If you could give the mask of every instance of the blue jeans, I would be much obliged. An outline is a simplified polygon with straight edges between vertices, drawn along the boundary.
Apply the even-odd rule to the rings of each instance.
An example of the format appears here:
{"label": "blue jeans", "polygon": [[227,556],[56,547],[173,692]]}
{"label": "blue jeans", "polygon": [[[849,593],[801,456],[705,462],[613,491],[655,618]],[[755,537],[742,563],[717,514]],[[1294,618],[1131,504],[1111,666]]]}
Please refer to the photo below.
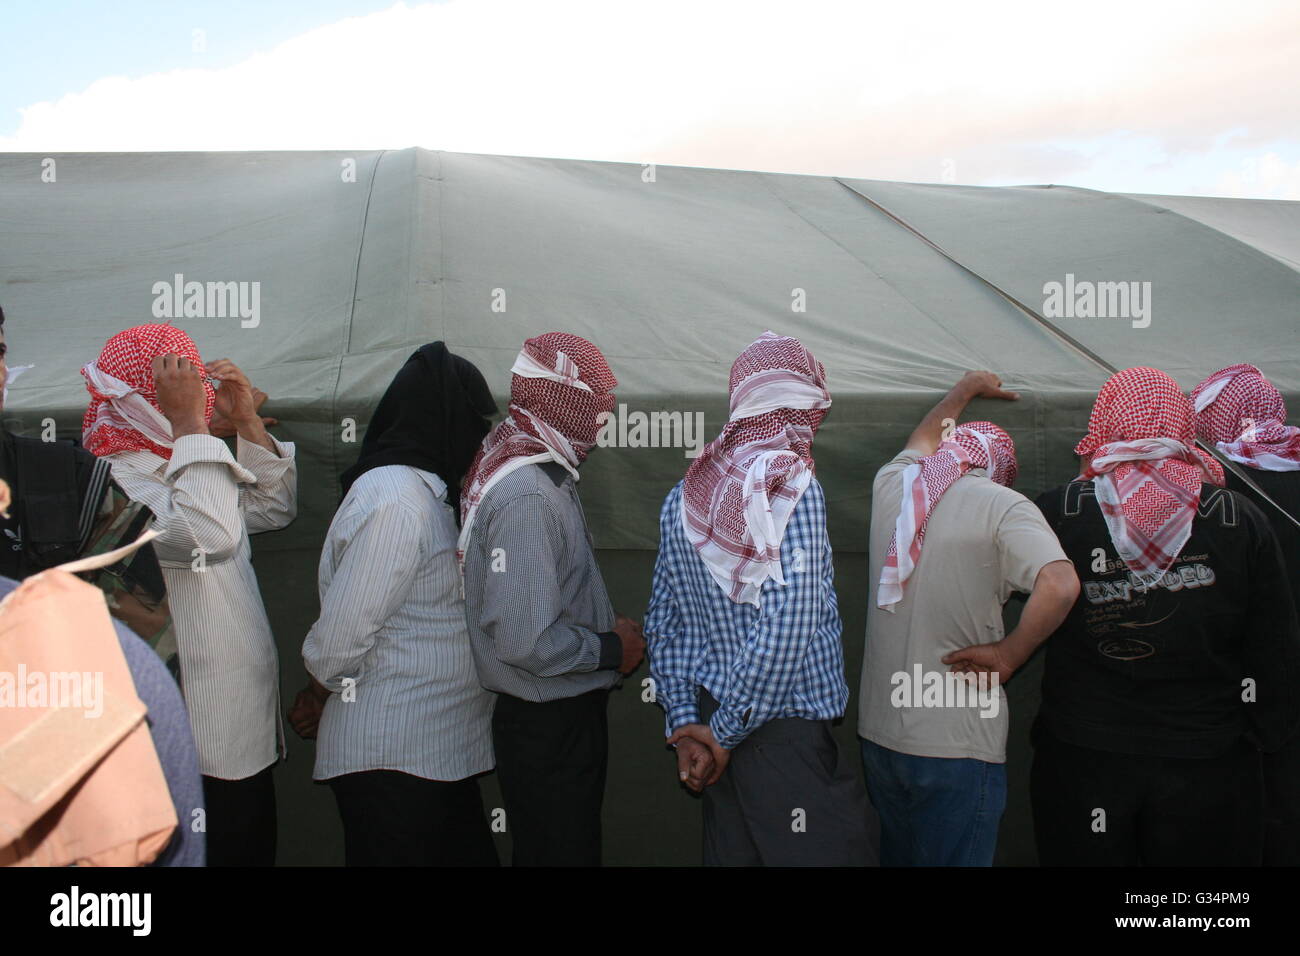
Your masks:
{"label": "blue jeans", "polygon": [[881,820],[881,866],[992,866],[1000,820],[1006,805],[1007,787],[1006,766],[971,758],[934,758],[899,753],[864,739],[860,740],[868,795]]}

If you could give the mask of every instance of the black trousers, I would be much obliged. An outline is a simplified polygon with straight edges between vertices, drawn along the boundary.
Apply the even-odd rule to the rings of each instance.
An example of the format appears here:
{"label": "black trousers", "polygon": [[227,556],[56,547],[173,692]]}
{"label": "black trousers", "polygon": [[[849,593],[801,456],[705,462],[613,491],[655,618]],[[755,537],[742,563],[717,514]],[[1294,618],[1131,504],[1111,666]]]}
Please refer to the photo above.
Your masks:
{"label": "black trousers", "polygon": [[335,796],[344,828],[346,866],[369,866],[499,866],[476,777],[455,781],[435,781],[394,770],[372,770],[341,775],[327,781]]}
{"label": "black trousers", "polygon": [[206,849],[207,865],[211,867],[269,867],[275,864],[277,837],[277,814],[272,765],[253,776],[239,780],[225,780],[204,775],[202,779],[206,809]]}
{"label": "black trousers", "polygon": [[1263,755],[1265,798],[1265,818],[1264,866],[1300,866],[1300,735],[1296,735],[1277,752]]}
{"label": "black trousers", "polygon": [[601,814],[608,758],[607,689],[537,704],[500,693],[497,699],[492,724],[498,778],[505,806],[507,831],[512,835],[513,866],[599,866],[601,862]]}
{"label": "black trousers", "polygon": [[1262,858],[1262,772],[1259,752],[1243,741],[1224,755],[1202,759],[1153,757],[1099,751],[1065,743],[1047,733],[1036,733],[1030,785],[1033,815],[1040,864],[1046,866],[1259,866]]}

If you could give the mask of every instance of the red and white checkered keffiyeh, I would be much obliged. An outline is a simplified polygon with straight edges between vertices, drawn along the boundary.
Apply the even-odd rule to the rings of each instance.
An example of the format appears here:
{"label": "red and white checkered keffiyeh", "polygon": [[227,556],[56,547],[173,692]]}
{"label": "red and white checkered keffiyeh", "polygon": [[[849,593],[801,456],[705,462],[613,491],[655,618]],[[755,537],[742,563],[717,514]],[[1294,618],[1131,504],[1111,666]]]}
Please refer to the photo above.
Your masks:
{"label": "red and white checkered keffiyeh", "polygon": [[175,354],[190,361],[204,378],[206,397],[205,417],[210,420],[214,408],[215,392],[193,342],[185,332],[169,325],[147,324],[125,330],[110,338],[98,358],[81,369],[92,398],[83,419],[83,445],[93,454],[102,456],[129,450],[147,450],[169,460],[172,454],[172,430],[157,401],[152,362],[158,356]]}
{"label": "red and white checkered keffiyeh", "polygon": [[877,593],[877,606],[892,612],[903,596],[903,588],[919,560],[927,526],[934,509],[946,491],[961,477],[973,468],[984,469],[991,480],[1008,487],[1014,482],[1018,469],[1014,442],[1004,430],[990,422],[976,421],[957,426],[949,439],[942,441],[935,453],[907,466],[901,474],[902,494],[901,505],[884,563]]}
{"label": "red and white checkered keffiyeh", "polygon": [[552,332],[527,340],[512,369],[511,396],[507,417],[488,433],[463,480],[461,498],[462,528],[458,548],[462,561],[479,505],[493,485],[515,469],[531,463],[557,462],[578,480],[578,468],[596,442],[605,419],[614,407],[617,381],[601,352],[589,341],[571,334]]}
{"label": "red and white checkered keffiyeh", "polygon": [[1286,425],[1287,411],[1283,397],[1256,366],[1239,363],[1220,370],[1198,385],[1192,394],[1198,438],[1213,445],[1230,460],[1261,470],[1274,471],[1300,471],[1300,428]]}
{"label": "red and white checkered keffiyeh", "polygon": [[1091,480],[1116,551],[1144,587],[1154,586],[1173,563],[1188,540],[1204,480],[1223,486],[1224,476],[1220,464],[1194,447],[1195,418],[1192,404],[1169,375],[1153,368],[1135,367],[1116,373],[1102,386],[1090,417],[1088,433],[1074,451],[1091,461],[1079,477]]}
{"label": "red and white checkered keffiyeh", "polygon": [[717,439],[704,448],[685,474],[682,496],[682,515],[686,535],[703,560],[715,582],[733,602],[758,605],[762,585],[769,578],[784,586],[779,550],[790,516],[813,477],[812,440],[831,402],[822,365],[797,339],[768,332],[745,349],[732,366],[730,380],[730,419]]}

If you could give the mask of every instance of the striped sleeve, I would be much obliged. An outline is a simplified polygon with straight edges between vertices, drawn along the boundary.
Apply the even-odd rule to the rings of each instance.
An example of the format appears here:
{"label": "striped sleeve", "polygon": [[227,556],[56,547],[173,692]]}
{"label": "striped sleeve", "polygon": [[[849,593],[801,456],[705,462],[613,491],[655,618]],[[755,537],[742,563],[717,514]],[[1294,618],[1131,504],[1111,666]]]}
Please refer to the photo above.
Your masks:
{"label": "striped sleeve", "polygon": [[297,513],[297,478],[295,445],[269,436],[276,450],[273,452],[256,443],[237,437],[236,452],[238,463],[253,475],[253,481],[241,485],[239,502],[249,534],[284,528],[293,521]]}
{"label": "striped sleeve", "polygon": [[319,617],[304,641],[303,658],[307,671],[331,691],[340,691],[342,677],[363,680],[362,665],[384,624],[404,605],[415,577],[428,558],[424,547],[426,517],[399,501],[389,501],[363,514],[360,524],[342,541],[336,539],[326,543],[326,549],[343,547],[336,570],[321,601]]}
{"label": "striped sleeve", "polygon": [[153,544],[160,560],[187,566],[200,552],[208,565],[230,560],[244,540],[244,523],[238,500],[238,482],[253,480],[253,476],[237,463],[222,440],[209,435],[187,435],[177,439],[165,472],[165,485],[148,478],[138,479],[130,475],[120,480],[132,498],[143,501],[154,512],[161,535]]}

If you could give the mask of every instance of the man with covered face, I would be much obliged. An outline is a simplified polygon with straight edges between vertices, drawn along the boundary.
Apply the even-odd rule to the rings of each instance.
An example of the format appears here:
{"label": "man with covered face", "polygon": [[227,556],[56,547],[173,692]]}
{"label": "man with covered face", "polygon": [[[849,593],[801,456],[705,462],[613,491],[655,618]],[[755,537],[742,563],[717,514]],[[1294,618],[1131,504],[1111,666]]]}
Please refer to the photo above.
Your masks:
{"label": "man with covered face", "polygon": [[601,814],[607,762],[607,703],[609,688],[639,665],[645,647],[639,624],[614,612],[597,563],[576,486],[581,468],[614,404],[616,380],[600,350],[581,336],[552,332],[528,340],[513,365],[508,416],[487,435],[462,483],[460,551],[462,555],[467,623],[481,685],[498,694],[493,716],[492,737],[515,865],[592,866],[601,864]]}
{"label": "man with covered face", "polygon": [[[272,771],[284,751],[280,720],[277,653],[251,561],[250,534],[285,527],[296,515],[295,445],[270,437],[257,411],[254,390],[245,375],[227,358],[204,364],[188,334],[168,325],[150,324],[127,329],[109,339],[99,357],[82,369],[91,398],[82,423],[85,448],[111,462],[113,478],[132,499],[149,506],[161,536],[152,541],[163,570],[178,645],[180,677],[204,779],[208,865],[273,866],[276,846],[276,810]],[[236,453],[210,431],[215,411],[235,427]]]}
{"label": "man with covered face", "polygon": [[[1017,399],[992,372],[970,372],[920,421],[902,452],[880,469],[874,482],[870,539],[871,570],[877,584],[869,607],[859,710],[859,729],[868,793],[881,819],[881,863],[888,866],[992,866],[1007,791],[1006,746],[1009,720],[1002,685],[1062,621],[1078,593],[1078,577],[1034,504],[1011,488],[1018,471],[1014,442],[1004,430],[986,420],[955,425],[968,403],[976,398]],[[1003,637],[1003,605],[1016,592],[1030,595],[1016,627]]]}
{"label": "man with covered face", "polygon": [[1257,505],[1226,487],[1220,463],[1194,446],[1194,406],[1170,376],[1156,369],[1136,366],[1113,374],[1100,390],[1085,435],[1076,447],[1083,468],[1076,480],[1041,494],[1037,502],[1082,579],[1082,594],[1047,646],[1040,713],[1035,724],[1031,795],[1040,862],[1045,865],[1162,866],[1258,865],[1262,858],[1262,790],[1260,750],[1275,750],[1294,733],[1300,710],[1300,636],[1277,538]]}
{"label": "man with covered face", "polygon": [[[1255,365],[1237,364],[1219,370],[1200,383],[1192,393],[1198,438],[1239,466],[1252,484],[1248,484],[1231,471],[1226,474],[1227,486],[1257,503],[1277,536],[1287,568],[1289,593],[1300,607],[1300,427],[1287,424],[1287,409],[1281,393]],[[1264,865],[1300,866],[1300,727],[1279,749],[1262,755],[1265,796]]]}
{"label": "man with covered face", "polygon": [[831,402],[822,365],[798,339],[767,332],[742,352],[730,370],[730,417],[721,434],[701,452],[663,504],[652,596],[646,622],[657,701],[665,711],[667,741],[677,749],[679,779],[703,795],[705,865],[863,865],[873,862],[867,831],[865,794],[858,776],[840,754],[830,723],[843,715],[848,698],[824,494],[814,475],[812,440]]}

